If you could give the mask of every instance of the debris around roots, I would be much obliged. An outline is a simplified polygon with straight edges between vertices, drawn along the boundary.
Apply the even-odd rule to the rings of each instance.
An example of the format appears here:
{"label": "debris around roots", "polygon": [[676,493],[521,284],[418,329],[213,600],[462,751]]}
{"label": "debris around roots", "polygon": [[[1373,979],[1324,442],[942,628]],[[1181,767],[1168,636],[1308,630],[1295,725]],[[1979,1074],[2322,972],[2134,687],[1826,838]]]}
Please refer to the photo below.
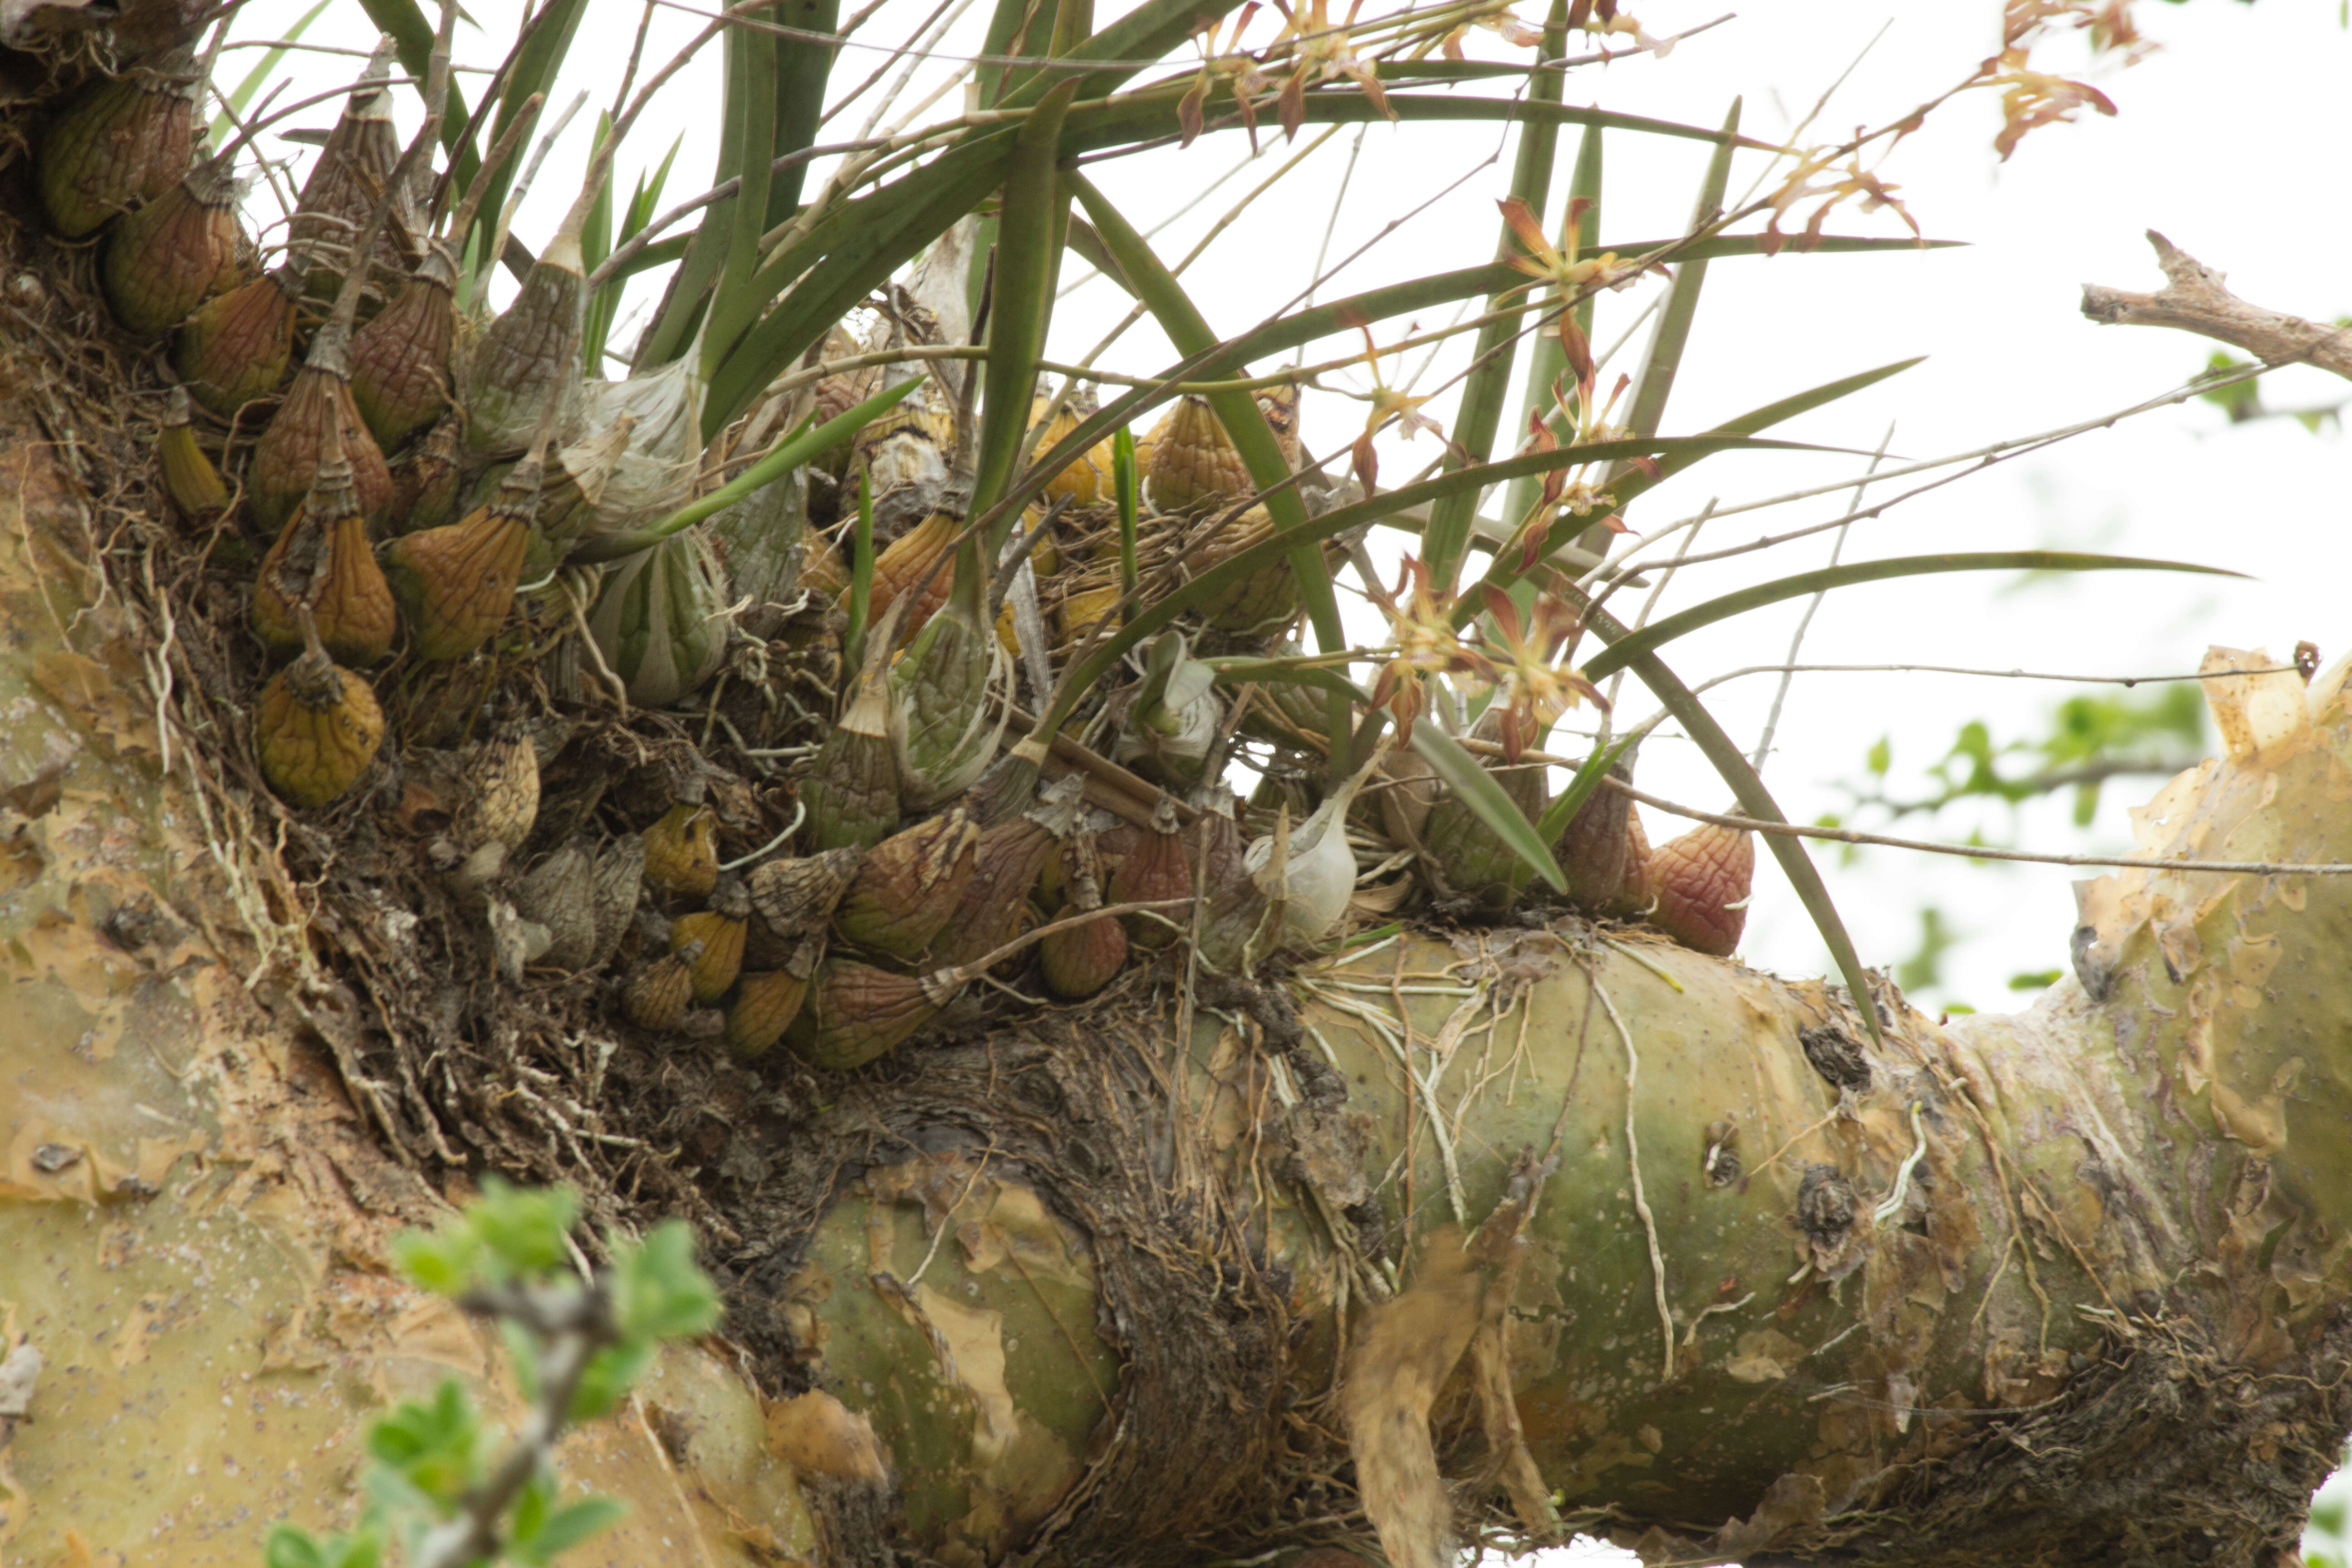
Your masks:
{"label": "debris around roots", "polygon": [[[2260,1373],[2221,1352],[2189,1316],[2112,1318],[2099,1355],[2043,1405],[1990,1415],[1938,1447],[1937,1458],[1891,1469],[1849,1510],[1822,1519],[1818,1484],[1810,1495],[1813,1521],[1795,1533],[1801,1551],[1777,1550],[1743,1557],[1751,1568],[1785,1568],[1826,1563],[1908,1568],[2073,1568],[2079,1564],[2202,1564],[2267,1568],[2296,1562],[2311,1494],[2340,1462],[2345,1431],[2352,1424],[2352,1316],[2340,1315],[2295,1362]],[[1695,1548],[1654,1530],[1636,1543],[1646,1557]],[[1773,1527],[1798,1522],[1807,1500],[1793,1496]],[[1736,1547],[1737,1521],[1708,1545]],[[1963,1419],[1920,1409],[1925,1421]]]}

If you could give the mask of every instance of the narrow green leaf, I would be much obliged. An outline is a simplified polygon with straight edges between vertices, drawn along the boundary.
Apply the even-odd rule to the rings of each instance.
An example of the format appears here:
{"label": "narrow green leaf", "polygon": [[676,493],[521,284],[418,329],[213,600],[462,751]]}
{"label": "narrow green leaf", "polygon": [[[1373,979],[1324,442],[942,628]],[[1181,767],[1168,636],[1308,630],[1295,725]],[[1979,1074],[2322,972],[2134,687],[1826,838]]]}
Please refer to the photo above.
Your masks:
{"label": "narrow green leaf", "polygon": [[[1706,277],[1707,258],[1693,256],[1679,262],[1654,325],[1627,415],[1627,428],[1636,436],[1656,434],[1683,356]],[[1686,231],[1698,234],[1720,220],[1728,180],[1733,146],[1728,140],[1719,144],[1706,171]],[[1736,136],[1741,115],[1741,100],[1736,98],[1723,123],[1727,138]]]}
{"label": "narrow green leaf", "polygon": [[[640,338],[632,369],[640,373],[665,364],[683,354],[703,321],[713,286],[732,255],[738,221],[756,230],[758,216],[747,216],[740,183],[734,194],[704,206],[678,269],[672,277],[656,314]],[[714,187],[744,175],[745,132],[755,112],[748,98],[738,40],[746,30],[730,28],[725,35],[724,72],[717,152],[710,184]],[[764,77],[766,95],[758,111],[762,124],[775,112],[772,79]],[[727,422],[710,423],[706,393],[706,440]],[[761,169],[762,209],[767,170]],[[742,309],[756,310],[756,303],[744,300]],[[710,363],[706,360],[703,374],[710,375]]]}
{"label": "narrow green leaf", "polygon": [[[975,515],[992,508],[1012,477],[1029,426],[1036,371],[1053,307],[1054,247],[1056,208],[1068,199],[1059,191],[1055,163],[1062,121],[1076,88],[1073,81],[1052,89],[1021,128],[1010,160],[999,220],[993,300],[987,329],[989,344],[971,507]],[[994,561],[1014,520],[1009,515],[986,537],[987,559]]]}
{"label": "narrow green leaf", "polygon": [[[270,73],[281,64],[288,51],[283,47],[268,49],[226,97],[229,104],[241,115]],[[332,0],[320,0],[285,33],[287,42],[297,42]],[[210,121],[209,141],[214,147],[224,146],[234,130],[226,110]],[[424,47],[412,74],[423,78],[425,58],[429,55],[434,31],[419,13],[415,18]],[[455,106],[453,83],[453,110],[462,122],[462,111]],[[414,0],[402,0],[414,14]],[[404,65],[405,61],[405,40],[402,38]]]}
{"label": "narrow green leaf", "polygon": [[[1279,533],[1244,548],[1168,594],[1158,596],[1114,634],[1108,635],[1064,682],[1064,707],[1102,678],[1126,651],[1200,604],[1208,601],[1297,549],[1463,487],[1482,487],[1549,468],[1652,454],[1663,448],[1805,449],[1792,444],[1743,437],[1716,436],[1588,444],[1580,447],[1528,454],[1446,474],[1321,514],[1291,534]],[[1343,758],[1357,750],[1352,727],[1335,752]],[[1066,717],[1066,710],[1047,714],[1048,722]]]}
{"label": "narrow green leaf", "polygon": [[[1464,380],[1444,463],[1452,468],[1486,461],[1493,456],[1496,433],[1510,383],[1520,321],[1529,298],[1528,291],[1514,291],[1508,298],[1517,305],[1505,313],[1506,299],[1489,296],[1486,310],[1496,318],[1479,329],[1473,350],[1472,368]],[[1465,490],[1433,504],[1420,551],[1437,584],[1452,584],[1464,556],[1480,496]],[[1541,224],[1549,202],[1559,131],[1557,122],[1531,120],[1522,124],[1510,194]],[[1562,73],[1538,73],[1528,88],[1528,102],[1558,104],[1562,93]],[[1564,40],[1568,0],[1553,0],[1544,30],[1549,53],[1554,38]],[[1495,259],[1501,263],[1525,252],[1507,221],[1501,224]]]}
{"label": "narrow green leaf", "polygon": [[[399,62],[410,76],[422,82],[427,76],[436,29],[414,0],[362,0],[362,9],[380,32],[394,37]],[[453,77],[447,86],[447,100],[440,133],[441,145],[455,159],[457,191],[461,194],[479,171],[479,155],[464,136],[471,115],[458,83]],[[298,40],[311,18],[326,8],[324,0],[286,36]],[[220,143],[220,130],[215,130],[214,142]]]}
{"label": "narrow green leaf", "polygon": [[[1923,355],[1859,373],[1758,408],[1719,426],[1711,435],[1748,435],[1864,389],[1922,363]],[[1638,470],[1625,473],[1611,489],[1621,508],[1637,496],[1716,451],[1731,447],[1695,448],[1661,458],[1654,479]],[[1582,529],[1581,520],[1568,515],[1554,521],[1541,550],[1546,556],[1576,541]],[[1517,568],[1517,554],[1497,554],[1481,582],[1507,590],[1522,575]],[[1465,594],[1453,618],[1456,626],[1464,626],[1477,613],[1478,594]]]}
{"label": "narrow green leaf", "polygon": [[1011,148],[1011,132],[1000,131],[958,148],[821,218],[799,241],[772,256],[746,290],[745,309],[774,307],[741,335],[710,375],[703,421],[707,439],[745,411],[774,377],[870,293],[1001,185]]}
{"label": "narrow green leaf", "polygon": [[778,47],[774,36],[749,28],[730,28],[723,38],[730,54],[730,100],[740,99],[741,115],[730,128],[739,141],[734,161],[740,184],[734,200],[736,220],[731,226],[709,315],[710,328],[702,346],[705,374],[753,314],[731,309],[758,268],[777,138]]}
{"label": "narrow green leaf", "polygon": [[[614,174],[608,166],[583,224],[581,237],[583,272],[592,272],[612,251]],[[599,374],[610,314],[600,307],[615,296],[602,288],[587,301],[583,327],[583,363],[591,376]],[[609,112],[600,111],[592,145],[600,145],[612,128]]]}
{"label": "narrow green leaf", "polygon": [[[519,52],[500,94],[488,138],[492,143],[534,94],[551,96],[589,0],[548,0]],[[486,235],[495,230],[503,204],[523,161],[519,155],[490,174],[488,190],[477,214],[476,227]],[[465,122],[462,106],[453,92],[446,123],[461,128]],[[461,193],[471,181],[460,158]],[[424,62],[422,56],[409,69],[421,74]],[[402,40],[403,62],[408,64],[405,40]],[[497,258],[486,258],[485,266],[496,265]]]}
{"label": "narrow green leaf", "polygon": [[923,379],[918,375],[898,383],[834,418],[782,442],[730,483],[681,507],[658,522],[642,530],[589,537],[568,558],[573,563],[609,562],[640,552],[741,500],[840,443],[908,395]]}
{"label": "narrow green leaf", "polygon": [[[772,159],[800,152],[814,144],[833,67],[840,52],[838,47],[799,38],[777,39],[775,137]],[[840,0],[782,0],[771,15],[779,22],[805,32],[833,34],[840,25]],[[770,181],[764,226],[771,230],[787,219],[801,205],[806,163],[797,163]]]}
{"label": "narrow green leaf", "polygon": [[1132,596],[1136,593],[1139,581],[1139,479],[1136,447],[1131,429],[1123,426],[1113,437],[1114,484],[1119,537],[1120,589],[1123,595]]}
{"label": "narrow green leaf", "polygon": [[[660,246],[648,247],[635,259],[640,265],[625,266],[596,285],[587,302],[583,342],[583,363],[591,374],[598,374],[627,278],[645,266],[657,265],[647,258]],[[650,221],[682,140],[681,133],[650,175],[642,173],[617,229],[622,237],[634,237]],[[597,238],[604,226],[604,215],[610,211],[607,200],[600,195],[599,211],[593,214],[583,236],[583,270],[592,275],[612,251],[610,244]],[[682,254],[686,237],[681,237],[667,258]],[[600,121],[599,142],[605,132]]]}
{"label": "narrow green leaf", "polygon": [[[1323,651],[1339,652],[1348,645],[1331,584],[1324,573],[1319,552],[1304,531],[1308,521],[1297,487],[1285,484],[1291,468],[1254,395],[1244,391],[1212,394],[1207,400],[1243,458],[1254,483],[1264,489],[1278,486],[1265,500],[1276,539],[1297,535],[1288,563]],[[1099,235],[1128,277],[1142,290],[1144,302],[1181,353],[1196,354],[1216,347],[1218,337],[1145,240],[1084,176],[1072,173],[1067,178]],[[1330,735],[1334,765],[1341,765],[1353,722],[1344,702],[1335,697],[1330,701]]]}
{"label": "narrow green leaf", "polygon": [[1369,705],[1370,693],[1329,666],[1293,659],[1232,656],[1200,659],[1214,672],[1217,684],[1231,686],[1252,684],[1307,686],[1339,696],[1358,706]]}
{"label": "narrow green leaf", "polygon": [[1921,555],[1843,564],[1801,573],[1740,589],[1664,617],[1616,640],[1582,667],[1589,679],[1598,679],[1631,664],[1636,657],[1696,630],[1766,605],[1851,584],[1958,572],[2015,570],[2050,572],[2144,570],[2243,577],[2227,569],[2162,560],[2045,551],[2015,551]]}
{"label": "narrow green leaf", "polygon": [[1601,786],[1603,777],[1642,737],[1631,734],[1607,748],[1595,747],[1572,777],[1568,789],[1548,805],[1536,827],[1545,844],[1555,844],[1582,806]]}
{"label": "narrow green leaf", "polygon": [[[1514,439],[1529,430],[1531,420],[1540,413],[1557,439],[1568,439],[1566,415],[1557,407],[1552,390],[1566,370],[1566,356],[1555,331],[1538,333],[1530,347],[1529,363]],[[1570,189],[1570,202],[1581,200],[1588,204],[1579,235],[1599,235],[1603,176],[1603,130],[1589,125],[1582,133]],[[1540,494],[1540,481],[1528,477],[1508,486],[1498,515],[1507,527],[1517,527],[1537,502]],[[1573,309],[1578,325],[1590,340],[1597,300],[1590,296]]]}
{"label": "narrow green leaf", "polygon": [[1491,774],[1456,741],[1426,718],[1417,721],[1411,739],[1412,749],[1425,761],[1459,800],[1556,890],[1566,892],[1567,880],[1551,852],[1549,844]]}
{"label": "narrow green leaf", "polygon": [[[1025,51],[1018,47],[1039,9],[1040,0],[996,0],[983,38],[982,55],[1000,58]],[[1004,83],[1009,67],[986,61],[973,69],[979,101],[982,108],[999,107],[1004,96]]]}
{"label": "narrow green leaf", "polygon": [[[1761,822],[1786,822],[1786,818],[1743,752],[1689,689],[1653,652],[1632,653],[1625,664],[1679,724],[1728,785],[1743,815]],[[1866,974],[1851,938],[1801,838],[1768,833],[1761,836],[1824,941],[1874,1042],[1883,1038]],[[1584,605],[1587,629],[1612,646],[1633,634],[1605,609]]]}
{"label": "narrow green leaf", "polygon": [[852,565],[847,624],[843,639],[845,668],[862,669],[875,565],[874,516],[870,476],[861,470],[854,536],[855,557]]}

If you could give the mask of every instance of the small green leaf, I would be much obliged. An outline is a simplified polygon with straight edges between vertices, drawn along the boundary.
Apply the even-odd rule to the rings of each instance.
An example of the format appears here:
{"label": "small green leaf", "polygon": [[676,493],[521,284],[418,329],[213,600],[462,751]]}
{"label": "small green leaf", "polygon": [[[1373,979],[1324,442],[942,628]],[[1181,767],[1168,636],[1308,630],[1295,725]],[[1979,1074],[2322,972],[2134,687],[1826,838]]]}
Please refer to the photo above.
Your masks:
{"label": "small green leaf", "polygon": [[614,1247],[611,1286],[615,1321],[623,1336],[652,1340],[688,1336],[705,1331],[717,1323],[722,1309],[714,1285],[696,1261],[692,1229],[681,1220],[668,1220],[654,1227],[640,1245]]}
{"label": "small green leaf", "polygon": [[1315,658],[1261,658],[1245,656],[1219,656],[1197,661],[1214,670],[1216,683],[1230,686],[1250,684],[1306,686],[1343,697],[1355,705],[1369,705],[1370,694],[1337,669]]}
{"label": "small green leaf", "polygon": [[[241,116],[268,76],[280,65],[288,51],[283,47],[267,50],[259,62],[250,69],[235,89],[226,95],[229,103]],[[325,10],[331,0],[320,0],[293,24],[284,36],[288,43],[298,42],[312,22]],[[215,148],[224,146],[234,127],[226,110],[210,122],[209,141]],[[424,29],[429,46],[431,28]]]}
{"label": "small green leaf", "polygon": [[420,1287],[444,1296],[457,1296],[479,1282],[485,1249],[479,1235],[459,1218],[433,1232],[406,1232],[394,1237],[390,1248],[397,1267]]}
{"label": "small green leaf", "polygon": [[1414,752],[1429,763],[1444,784],[1490,829],[1557,890],[1566,891],[1568,882],[1550,850],[1549,843],[1489,773],[1452,737],[1425,718],[1418,721],[1410,742]]}
{"label": "small green leaf", "polygon": [[1139,581],[1139,473],[1135,442],[1131,428],[1123,426],[1113,437],[1114,479],[1119,535],[1120,587],[1123,595],[1135,595]]}
{"label": "small green leaf", "polygon": [[1865,759],[1868,769],[1874,774],[1883,776],[1888,773],[1891,763],[1891,737],[1883,736],[1869,749]]}
{"label": "small green leaf", "polygon": [[383,1539],[375,1529],[370,1528],[336,1540],[331,1544],[329,1568],[377,1568],[383,1555]]}
{"label": "small green leaf", "polygon": [[327,1568],[327,1559],[318,1542],[306,1531],[289,1525],[279,1524],[271,1531],[265,1542],[265,1568]]}
{"label": "small green leaf", "polygon": [[577,1219],[580,1208],[579,1193],[567,1185],[541,1188],[520,1188],[493,1174],[484,1177],[481,1196],[466,1210],[467,1222],[481,1238],[491,1258],[508,1271],[527,1276],[544,1273],[562,1268],[569,1258],[564,1237]]}
{"label": "small green leaf", "polygon": [[546,1564],[558,1554],[618,1522],[628,1514],[628,1507],[617,1500],[597,1496],[582,1499],[554,1510],[538,1532],[528,1553],[519,1549],[514,1553],[533,1565]]}
{"label": "small green leaf", "polygon": [[572,1422],[588,1421],[615,1409],[631,1387],[648,1368],[656,1349],[656,1341],[634,1340],[598,1352],[586,1365],[575,1388],[566,1416]]}
{"label": "small green leaf", "polygon": [[2043,990],[2060,981],[2064,972],[2057,969],[2018,973],[2010,976],[2007,984],[2010,990],[2018,992]]}

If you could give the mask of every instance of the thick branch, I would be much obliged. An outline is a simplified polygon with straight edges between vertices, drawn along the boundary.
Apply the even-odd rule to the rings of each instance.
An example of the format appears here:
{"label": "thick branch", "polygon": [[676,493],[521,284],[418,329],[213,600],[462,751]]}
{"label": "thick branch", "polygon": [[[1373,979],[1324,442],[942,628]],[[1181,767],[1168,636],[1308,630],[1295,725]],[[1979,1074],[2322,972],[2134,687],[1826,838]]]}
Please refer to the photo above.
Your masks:
{"label": "thick branch", "polygon": [[2166,287],[2153,294],[2135,293],[2097,285],[2084,285],[2082,310],[2084,316],[2101,323],[2176,328],[2223,342],[2249,352],[2269,366],[2304,361],[2352,380],[2352,329],[2317,323],[2242,301],[2223,287],[2226,275],[2198,261],[2152,229],[2147,234],[2168,279]]}

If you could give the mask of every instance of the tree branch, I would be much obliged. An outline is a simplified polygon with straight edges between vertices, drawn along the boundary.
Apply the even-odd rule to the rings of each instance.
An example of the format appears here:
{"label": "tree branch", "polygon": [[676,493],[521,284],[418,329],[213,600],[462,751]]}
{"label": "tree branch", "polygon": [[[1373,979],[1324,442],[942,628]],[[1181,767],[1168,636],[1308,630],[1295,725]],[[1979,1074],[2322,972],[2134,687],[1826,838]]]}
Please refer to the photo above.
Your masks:
{"label": "tree branch", "polygon": [[2252,353],[2270,366],[2303,361],[2352,380],[2352,329],[2317,323],[2242,301],[2223,286],[2226,275],[2196,260],[2155,230],[2147,234],[2168,282],[2156,294],[2135,293],[2097,285],[2084,285],[2081,311],[2098,323],[2177,328],[2226,342]]}

